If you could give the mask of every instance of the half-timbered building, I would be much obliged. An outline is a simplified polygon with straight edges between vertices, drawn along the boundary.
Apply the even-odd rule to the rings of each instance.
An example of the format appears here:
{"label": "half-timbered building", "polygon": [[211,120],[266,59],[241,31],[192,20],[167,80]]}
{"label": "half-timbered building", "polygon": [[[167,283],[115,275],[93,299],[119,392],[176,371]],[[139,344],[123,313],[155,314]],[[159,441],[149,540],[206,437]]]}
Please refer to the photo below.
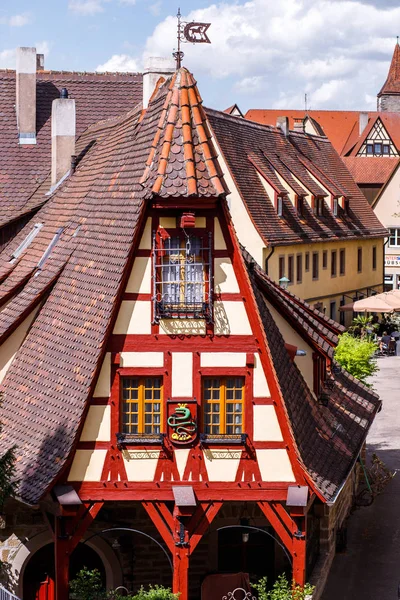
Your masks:
{"label": "half-timbered building", "polygon": [[[80,162],[0,256],[0,365],[3,399],[0,415],[2,450],[16,445],[18,496],[5,505],[0,540],[8,586],[26,600],[41,598],[66,600],[69,580],[84,565],[99,568],[106,586],[136,589],[142,584],[169,583],[183,600],[221,598],[232,585],[248,586],[248,576],[273,578],[284,570],[300,584],[312,577],[315,564],[326,574],[349,509],[356,478],[355,464],[380,403],[375,394],[337,367],[332,352],[342,327],[272,281],[237,240],[228,205],[229,191],[194,77],[182,67],[167,81],[160,80],[145,111],[140,105],[122,117],[91,126],[77,141]],[[215,132],[218,118],[234,121],[234,117],[212,111]]]}

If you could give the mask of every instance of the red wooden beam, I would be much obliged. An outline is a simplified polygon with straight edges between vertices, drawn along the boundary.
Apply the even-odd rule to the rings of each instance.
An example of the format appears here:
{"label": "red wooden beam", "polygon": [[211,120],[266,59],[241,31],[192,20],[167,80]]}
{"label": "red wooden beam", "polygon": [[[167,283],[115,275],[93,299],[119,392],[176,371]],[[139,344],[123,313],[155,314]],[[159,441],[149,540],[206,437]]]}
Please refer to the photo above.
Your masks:
{"label": "red wooden beam", "polygon": [[174,553],[175,548],[174,541],[174,530],[169,527],[160,513],[158,506],[151,502],[142,502],[142,504],[150,518],[162,537],[164,541],[171,553]]}
{"label": "red wooden beam", "polygon": [[268,502],[258,502],[258,505],[286,547],[291,554],[293,554],[293,538],[288,532],[285,526],[280,518]]}
{"label": "red wooden beam", "polygon": [[208,528],[219,511],[222,506],[222,502],[209,503],[204,509],[205,502],[200,505],[202,515],[199,522],[198,519],[199,513],[196,512],[193,516],[189,524],[190,540],[190,554],[192,554]]}

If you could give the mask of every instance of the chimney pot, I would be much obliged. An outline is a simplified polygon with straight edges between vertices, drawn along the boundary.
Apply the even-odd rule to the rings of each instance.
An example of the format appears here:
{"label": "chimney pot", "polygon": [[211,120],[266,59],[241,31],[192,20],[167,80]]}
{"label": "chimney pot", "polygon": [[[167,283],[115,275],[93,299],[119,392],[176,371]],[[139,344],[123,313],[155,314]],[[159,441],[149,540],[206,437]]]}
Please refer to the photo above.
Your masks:
{"label": "chimney pot", "polygon": [[67,99],[69,97],[68,90],[64,87],[63,87],[60,92],[60,98],[65,99]]}
{"label": "chimney pot", "polygon": [[22,47],[18,47],[16,54],[16,106],[17,124],[20,144],[36,144],[36,68],[37,64],[36,53],[36,48]]}
{"label": "chimney pot", "polygon": [[75,153],[76,120],[75,109],[75,100],[67,97],[61,97],[61,98],[53,100],[52,105],[51,127],[52,145],[52,156],[51,185],[54,186],[62,179],[71,168],[72,157]]}
{"label": "chimney pot", "polygon": [[43,71],[44,69],[44,54],[37,54],[36,57],[36,70],[39,71]]}
{"label": "chimney pot", "polygon": [[148,107],[149,101],[153,93],[158,80],[162,77],[166,79],[170,77],[175,71],[175,64],[172,59],[160,57],[149,57],[145,63],[143,77],[143,108],[145,109]]}
{"label": "chimney pot", "polygon": [[281,129],[285,136],[287,136],[289,132],[289,121],[288,117],[284,116],[282,116],[277,118],[276,127],[280,129]]}
{"label": "chimney pot", "polygon": [[369,117],[368,112],[360,112],[359,117],[359,135],[361,135],[368,124]]}

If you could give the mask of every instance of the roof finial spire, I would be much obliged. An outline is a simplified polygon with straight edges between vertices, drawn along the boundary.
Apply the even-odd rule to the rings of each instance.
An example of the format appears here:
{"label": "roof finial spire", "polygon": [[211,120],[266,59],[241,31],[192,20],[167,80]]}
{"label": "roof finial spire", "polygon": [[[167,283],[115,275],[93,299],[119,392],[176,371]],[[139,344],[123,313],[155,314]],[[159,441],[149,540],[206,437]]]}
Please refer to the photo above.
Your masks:
{"label": "roof finial spire", "polygon": [[399,45],[399,36],[396,36],[397,40],[397,45]]}
{"label": "roof finial spire", "polygon": [[181,68],[184,55],[180,48],[181,46],[181,42],[202,43],[211,43],[206,32],[210,26],[210,23],[190,22],[182,22],[180,8],[178,8],[177,17],[178,22],[177,31],[177,51],[172,53],[174,58],[175,57],[177,70]]}

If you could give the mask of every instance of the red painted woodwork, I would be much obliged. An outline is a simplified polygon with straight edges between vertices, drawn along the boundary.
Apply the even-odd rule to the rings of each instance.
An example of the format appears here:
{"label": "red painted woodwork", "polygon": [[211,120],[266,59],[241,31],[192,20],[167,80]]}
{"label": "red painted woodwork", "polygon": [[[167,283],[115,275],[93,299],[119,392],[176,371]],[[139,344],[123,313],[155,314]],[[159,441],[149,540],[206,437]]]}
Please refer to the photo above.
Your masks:
{"label": "red painted woodwork", "polygon": [[55,588],[55,584],[54,579],[49,576],[47,576],[45,580],[39,584],[39,587],[35,595],[35,600],[54,600]]}

